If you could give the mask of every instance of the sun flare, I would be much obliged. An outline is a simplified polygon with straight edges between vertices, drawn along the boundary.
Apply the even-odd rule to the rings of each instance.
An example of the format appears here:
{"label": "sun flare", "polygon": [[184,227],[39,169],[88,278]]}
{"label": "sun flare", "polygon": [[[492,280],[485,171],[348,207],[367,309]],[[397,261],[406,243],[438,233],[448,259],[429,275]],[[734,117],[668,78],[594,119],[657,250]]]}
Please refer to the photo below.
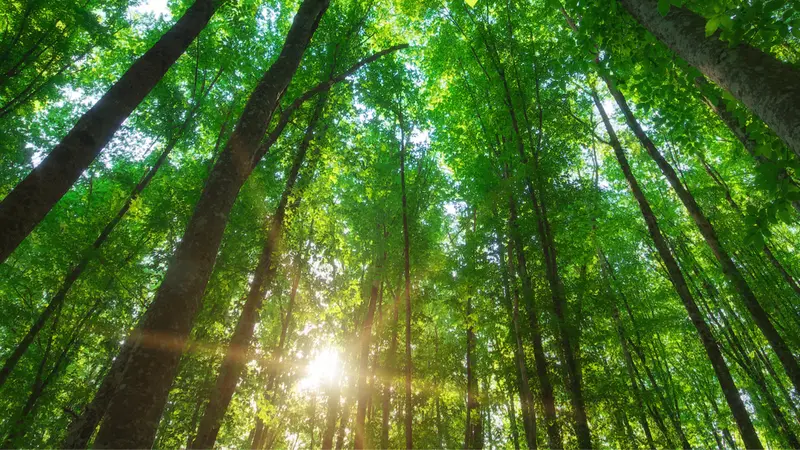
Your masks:
{"label": "sun flare", "polygon": [[298,385],[298,388],[303,391],[311,391],[319,389],[328,384],[332,383],[339,377],[341,370],[341,364],[339,352],[335,349],[327,347],[317,352],[305,368],[305,374]]}

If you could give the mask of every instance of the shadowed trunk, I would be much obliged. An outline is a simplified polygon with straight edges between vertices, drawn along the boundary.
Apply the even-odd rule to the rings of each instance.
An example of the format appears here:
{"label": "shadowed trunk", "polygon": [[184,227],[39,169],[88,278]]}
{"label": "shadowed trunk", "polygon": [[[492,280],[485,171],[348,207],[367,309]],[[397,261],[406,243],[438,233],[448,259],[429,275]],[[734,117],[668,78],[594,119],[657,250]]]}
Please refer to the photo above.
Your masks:
{"label": "shadowed trunk", "polygon": [[[712,179],[724,192],[726,200],[730,205],[732,209],[738,213],[740,217],[744,220],[744,214],[739,206],[734,199],[728,186],[718,173],[710,165],[701,154],[697,154],[706,172]],[[787,270],[783,265],[776,257],[769,244],[765,243],[762,250],[767,258],[780,274],[781,276],[796,294],[800,295],[800,286],[795,279]]]}
{"label": "shadowed trunk", "polygon": [[165,33],[154,46],[135,62],[89,111],[84,114],[70,131],[39,165],[3,199],[0,205],[0,263],[4,262],[17,247],[41,221],[95,159],[125,120],[162,78],[173,64],[204,28],[222,1],[218,0],[196,0],[170,30]]}
{"label": "shadowed trunk", "polygon": [[[612,302],[612,315],[619,339],[622,350],[634,400],[637,406],[637,417],[646,437],[648,448],[655,449],[651,431],[647,419],[642,394],[639,387],[635,373],[634,364],[627,342],[623,325],[619,316],[619,310],[614,301],[612,292],[612,288],[609,287],[609,296]],[[613,270],[607,260],[604,253],[598,249],[598,253],[602,270],[608,272],[612,280],[614,279]]]}
{"label": "shadowed trunk", "polygon": [[388,353],[385,371],[385,378],[383,381],[382,406],[381,444],[381,448],[385,449],[389,448],[389,433],[390,429],[389,418],[392,406],[391,403],[391,392],[397,370],[396,365],[396,357],[398,344],[399,320],[399,306],[401,299],[401,294],[398,292],[394,301],[392,313],[392,331],[390,343],[387,352]]}
{"label": "shadowed trunk", "polygon": [[477,441],[480,418],[480,404],[477,397],[478,393],[477,379],[475,375],[475,352],[476,340],[473,323],[470,317],[472,313],[472,299],[468,297],[466,312],[467,317],[466,340],[466,372],[467,384],[465,434],[465,441],[464,448],[467,450],[479,447],[480,445]]}
{"label": "shadowed trunk", "polygon": [[706,19],[688,9],[672,5],[664,17],[658,10],[659,0],[619,0],[636,20],[679,56],[701,71],[704,75],[722,87],[743,103],[767,124],[795,153],[800,159],[800,70],[788,63],[782,62],[771,55],[744,43],[733,46],[720,39],[721,31],[717,31],[709,37],[705,36]]}
{"label": "shadowed trunk", "polygon": [[325,428],[322,439],[322,450],[331,450],[333,447],[333,439],[336,429],[336,425],[339,414],[341,393],[341,382],[337,377],[328,388],[328,396]]}
{"label": "shadowed trunk", "polygon": [[[519,312],[519,293],[515,281],[512,289],[508,274],[513,273],[513,252],[510,245],[508,249],[508,262],[505,257],[506,252],[502,240],[498,240],[498,261],[500,262],[501,276],[507,302],[511,310],[511,333],[515,346],[515,362],[517,366],[519,383],[519,393],[523,425],[527,445],[529,450],[534,450],[538,449],[537,436],[537,428],[533,395],[530,384],[520,325]],[[512,422],[512,431],[516,448],[519,448],[519,439],[512,396],[510,405]]]}
{"label": "shadowed trunk", "polygon": [[[548,366],[544,351],[539,323],[538,314],[534,305],[534,294],[532,284],[527,269],[527,263],[517,220],[516,202],[513,195],[509,195],[509,208],[510,212],[509,227],[517,262],[517,268],[516,272],[521,282],[523,298],[528,316],[534,349],[534,359],[539,383],[541,400],[543,405],[545,418],[545,426],[548,437],[548,447],[553,448],[563,448],[562,442],[556,415],[555,400],[553,389],[548,372]],[[509,261],[513,260],[509,246]],[[513,272],[510,279],[514,279]]]}
{"label": "shadowed trunk", "polygon": [[412,376],[413,369],[411,343],[411,316],[412,312],[411,303],[410,256],[410,242],[408,222],[405,169],[406,151],[406,145],[405,126],[402,114],[400,114],[400,166],[402,211],[404,254],[405,307],[405,416],[404,420],[405,426],[405,441],[407,450],[413,449],[412,431],[413,427],[413,407]]}
{"label": "shadowed trunk", "polygon": [[[191,122],[200,104],[198,101],[188,113],[183,123],[151,167],[134,188],[126,201],[112,219],[108,222],[99,235],[89,248],[85,249],[82,257],[73,267],[66,277],[61,287],[42,312],[12,353],[7,359],[0,371],[0,388],[4,384],[20,359],[51,316],[64,302],[71,288],[94,258],[98,251],[127,213],[133,203],[141,194],[167,159],[169,155]],[[204,97],[210,92],[221,73],[220,71],[207,89],[200,97]]]}
{"label": "shadowed trunk", "polygon": [[281,53],[254,90],[233,133],[212,170],[187,228],[158,291],[130,344],[134,346],[119,389],[109,407],[95,443],[98,448],[141,448],[150,447],[187,338],[190,332],[212,269],[230,211],[239,191],[257,162],[255,158],[262,138],[279,100],[291,80],[328,4],[328,0],[304,0],[297,13]]}
{"label": "shadowed trunk", "polygon": [[[234,393],[247,359],[255,327],[266,292],[276,272],[273,262],[274,253],[280,244],[285,216],[298,206],[301,194],[295,187],[301,169],[314,136],[315,129],[322,116],[326,97],[321,96],[306,129],[304,138],[298,149],[287,177],[286,185],[271,221],[268,234],[238,322],[220,368],[216,385],[210,394],[210,399],[199,425],[198,433],[190,448],[209,448],[213,447],[223,419]],[[292,204],[288,204],[290,197],[296,197]]]}
{"label": "shadowed trunk", "polygon": [[366,448],[365,424],[367,409],[367,404],[370,398],[371,390],[368,384],[369,357],[372,331],[375,311],[380,288],[383,262],[386,258],[386,252],[383,253],[382,260],[377,266],[371,286],[366,315],[362,323],[362,327],[359,339],[359,355],[357,409],[356,420],[354,430],[354,449],[359,450]]}
{"label": "shadowed trunk", "polygon": [[[747,128],[738,121],[728,109],[724,102],[720,99],[714,100],[708,96],[707,91],[712,88],[703,76],[695,78],[695,84],[698,88],[704,102],[720,119],[729,129],[732,133],[742,144],[745,149],[754,159],[758,165],[770,162],[765,156],[759,155],[757,151],[758,143],[751,138]],[[783,167],[778,172],[776,178],[779,183],[784,179],[788,178],[791,183],[797,186],[797,182],[793,179]],[[796,200],[791,202],[794,209],[800,214],[800,201]]]}

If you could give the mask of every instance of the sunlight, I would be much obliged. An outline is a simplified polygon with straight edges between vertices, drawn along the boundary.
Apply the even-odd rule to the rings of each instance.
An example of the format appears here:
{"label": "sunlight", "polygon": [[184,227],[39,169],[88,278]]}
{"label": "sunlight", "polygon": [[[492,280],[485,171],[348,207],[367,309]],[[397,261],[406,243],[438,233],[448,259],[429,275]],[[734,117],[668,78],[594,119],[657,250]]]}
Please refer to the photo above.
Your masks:
{"label": "sunlight", "polygon": [[341,366],[339,352],[335,349],[327,347],[318,352],[306,367],[305,371],[305,375],[298,384],[299,391],[314,391],[334,382],[340,376]]}

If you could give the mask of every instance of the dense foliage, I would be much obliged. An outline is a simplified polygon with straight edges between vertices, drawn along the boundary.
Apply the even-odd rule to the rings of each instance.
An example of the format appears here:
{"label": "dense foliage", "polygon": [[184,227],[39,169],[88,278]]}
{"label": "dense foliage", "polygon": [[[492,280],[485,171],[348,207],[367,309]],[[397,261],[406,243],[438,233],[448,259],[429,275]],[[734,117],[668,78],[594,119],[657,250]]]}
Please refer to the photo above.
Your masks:
{"label": "dense foliage", "polygon": [[[0,199],[0,235],[26,211],[9,207],[18,188],[44,172],[50,154],[72,145],[95,145],[98,155],[71,180],[54,204],[0,266],[0,437],[5,447],[121,446],[255,448],[582,448],[799,447],[800,430],[800,150],[781,118],[800,117],[800,2],[780,0],[330,0],[150,0],[0,0]],[[107,144],[99,134],[70,141],[95,104],[118,108],[110,93],[194,8],[206,8],[196,37],[182,38],[177,60],[157,63],[164,71],[110,130]],[[663,37],[658,21],[699,19],[701,38],[735,51],[744,47],[754,59],[737,61],[766,77],[763,86],[687,54],[681,36]],[[749,99],[769,88],[795,103],[772,117]],[[80,446],[74,433],[92,412],[97,416]],[[650,23],[637,10],[657,10]],[[230,192],[228,210],[217,196]],[[119,92],[136,92],[136,80]]]}

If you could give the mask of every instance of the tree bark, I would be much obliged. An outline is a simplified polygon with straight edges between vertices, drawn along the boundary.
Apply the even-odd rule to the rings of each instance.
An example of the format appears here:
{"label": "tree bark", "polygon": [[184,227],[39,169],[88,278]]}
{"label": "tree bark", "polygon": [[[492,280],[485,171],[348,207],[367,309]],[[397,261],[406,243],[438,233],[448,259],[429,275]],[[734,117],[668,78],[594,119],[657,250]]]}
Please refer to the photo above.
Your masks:
{"label": "tree bark", "polygon": [[82,116],[71,130],[37,167],[0,202],[0,263],[4,262],[17,247],[41,221],[95,159],[124,121],[156,85],[173,64],[204,28],[222,1],[218,0],[196,0],[179,20],[143,56],[139,58],[93,107]]}
{"label": "tree bark", "polygon": [[[63,304],[71,288],[81,275],[98,251],[127,213],[133,203],[141,194],[167,159],[169,155],[191,122],[199,106],[197,102],[188,113],[186,118],[174,137],[169,142],[152,166],[134,188],[126,201],[116,214],[106,225],[91,246],[84,250],[82,257],[72,268],[64,280],[61,287],[42,312],[12,353],[7,359],[0,371],[0,388],[5,383],[9,375],[35,338],[55,311]],[[218,72],[217,76],[202,96],[204,97],[213,87],[222,72]]]}
{"label": "tree bark", "polygon": [[[513,390],[509,389],[509,399],[508,403],[509,419],[509,425],[511,433],[511,439],[515,450],[520,450],[519,437],[518,426],[517,428],[516,410],[514,404],[514,399]],[[535,449],[528,446],[529,450],[533,450]]]}
{"label": "tree bark", "polygon": [[367,405],[371,394],[368,381],[370,345],[374,318],[381,282],[383,261],[387,258],[384,251],[381,262],[377,265],[375,274],[371,283],[370,295],[367,307],[366,315],[362,323],[362,327],[359,339],[359,358],[358,381],[357,407],[356,422],[354,428],[354,449],[361,450],[367,447],[365,424],[366,419]]}
{"label": "tree bark", "polygon": [[[475,356],[476,338],[472,321],[470,317],[472,313],[472,299],[468,297],[466,311],[467,315],[466,344],[467,351],[466,356],[467,394],[466,405],[465,438],[464,449],[468,450],[482,447],[481,442],[478,441],[480,424],[480,404],[478,398],[478,392],[477,378],[475,375]],[[474,417],[476,412],[478,412],[478,417]]]}
{"label": "tree bark", "polygon": [[413,438],[412,434],[413,424],[413,407],[412,376],[413,369],[411,343],[411,316],[412,312],[411,301],[410,258],[410,239],[408,225],[408,221],[405,170],[406,148],[405,125],[402,113],[399,115],[401,136],[400,141],[400,163],[401,193],[404,251],[405,311],[405,414],[404,422],[405,426],[405,442],[407,450],[413,450]]}
{"label": "tree bark", "polygon": [[623,352],[626,367],[629,377],[631,385],[631,389],[637,406],[638,412],[637,416],[646,437],[648,448],[655,449],[652,434],[646,416],[642,398],[636,378],[633,369],[633,361],[627,345],[627,341],[624,334],[624,329],[620,320],[618,308],[614,305],[612,311],[612,315],[614,319]]}
{"label": "tree bark", "polygon": [[92,401],[84,407],[79,416],[72,421],[68,427],[66,435],[59,446],[66,449],[86,449],[112,398],[120,382],[130,356],[131,347],[123,343],[118,354],[114,359],[110,368],[104,377]]}
{"label": "tree bark", "polygon": [[[220,369],[215,388],[210,393],[210,400],[201,419],[197,435],[190,448],[213,448],[223,419],[234,393],[247,359],[255,327],[267,289],[270,285],[276,272],[273,256],[281,242],[285,216],[297,207],[302,194],[295,187],[302,166],[306,159],[306,155],[313,139],[316,127],[320,120],[327,97],[321,96],[306,129],[304,139],[299,146],[292,165],[286,178],[286,185],[272,218],[267,237],[238,322]],[[288,205],[289,197],[296,197],[292,204]],[[297,291],[293,282],[293,292]]]}
{"label": "tree bark", "polygon": [[339,428],[337,432],[337,439],[335,447],[335,450],[342,450],[344,443],[347,431],[347,427],[348,425],[352,399],[348,397],[345,401],[341,416],[340,424]]}
{"label": "tree bark", "polygon": [[[273,350],[272,355],[266,370],[267,378],[266,386],[264,391],[268,401],[273,402],[275,398],[275,385],[283,364],[283,357],[293,318],[294,307],[303,264],[302,259],[298,254],[295,259],[295,271],[285,315],[281,319],[281,331],[277,345]],[[264,445],[270,433],[269,427],[267,427],[260,418],[256,418],[256,432],[254,433],[252,449],[261,449]],[[259,434],[258,430],[259,426],[261,430]]]}
{"label": "tree bark", "polygon": [[[509,274],[513,272],[513,261],[511,245],[508,249],[508,261],[505,260],[505,247],[502,240],[498,240],[498,257],[504,290],[511,308],[511,332],[515,345],[515,361],[517,366],[519,383],[519,394],[522,412],[523,427],[525,432],[525,438],[529,450],[534,450],[538,449],[537,434],[537,428],[533,396],[528,374],[528,370],[521,332],[519,316],[519,294],[515,283],[513,289],[510,285]],[[519,448],[518,437],[518,431],[516,427],[516,419],[512,428],[515,441],[515,448]],[[514,419],[513,403],[513,397],[511,403],[511,414]]]}
{"label": "tree bark", "polygon": [[[720,176],[710,165],[700,153],[699,158],[706,172],[712,179],[724,192],[726,200],[734,211],[738,213],[741,218],[744,219],[744,214],[739,206],[733,198],[730,190],[728,186]],[[769,244],[765,243],[762,250],[767,258],[780,274],[781,276],[797,295],[800,295],[800,286],[794,278],[776,257]]]}
{"label": "tree bark", "polygon": [[11,427],[11,430],[2,446],[6,448],[21,447],[21,441],[27,432],[39,401],[47,388],[53,381],[64,366],[69,362],[68,358],[69,354],[79,343],[82,331],[86,323],[96,312],[101,305],[103,298],[99,298],[94,303],[81,317],[75,325],[71,334],[46,376],[44,374],[48,361],[56,332],[58,327],[55,319],[51,334],[43,357],[39,365],[30,393],[24,406]]}
{"label": "tree bark", "polygon": [[333,440],[336,429],[336,425],[339,414],[340,406],[340,397],[341,381],[337,378],[328,389],[328,395],[326,419],[325,430],[323,433],[322,442],[322,450],[332,450],[333,446]]}
{"label": "tree bark", "polygon": [[597,95],[593,93],[593,99],[596,107],[601,116],[617,159],[645,220],[650,235],[666,268],[671,281],[683,303],[689,317],[696,329],[715,372],[724,395],[739,428],[744,442],[747,448],[762,449],[762,445],[742,401],[729,369],[721,353],[718,345],[691,293],[684,277],[676,261],[661,232],[655,216],[645,196],[631,170],[626,156],[604,109]]}
{"label": "tree bark", "polygon": [[396,358],[398,342],[399,323],[399,306],[401,299],[399,291],[394,301],[392,315],[392,331],[391,338],[387,352],[388,353],[385,371],[385,378],[383,382],[382,405],[381,446],[382,449],[389,449],[389,419],[391,408],[391,392],[397,370],[396,365]]}
{"label": "tree bark", "polygon": [[[529,321],[534,350],[534,358],[540,390],[540,394],[545,416],[545,426],[548,437],[548,447],[555,449],[564,448],[562,442],[556,415],[555,400],[553,389],[548,372],[548,366],[544,351],[538,317],[534,304],[534,296],[532,284],[527,269],[527,263],[517,220],[517,212],[516,201],[511,193],[509,199],[509,227],[517,262],[517,273],[521,281],[523,298]],[[511,246],[509,246],[509,261],[513,260]],[[514,272],[510,278],[514,280]]]}
{"label": "tree bark", "polygon": [[[592,448],[591,437],[582,391],[580,369],[574,350],[572,341],[573,333],[566,317],[567,302],[563,282],[560,276],[557,263],[555,243],[547,214],[547,209],[544,201],[540,201],[536,184],[532,181],[530,176],[526,174],[524,178],[533,209],[536,214],[537,226],[544,259],[547,280],[550,287],[552,302],[557,321],[559,339],[566,369],[569,396],[573,409],[575,430],[579,448],[586,449]],[[496,70],[502,82],[505,96],[505,101],[511,121],[515,145],[523,165],[528,166],[529,160],[524,148],[524,140],[520,129],[519,122],[504,70],[496,56],[495,61]],[[539,123],[540,137],[543,133],[541,112],[540,110]],[[538,76],[535,84],[538,90]]]}
{"label": "tree bark", "polygon": [[785,369],[796,390],[800,391],[800,366],[786,342],[774,326],[768,314],[763,308],[740,271],[722,245],[713,227],[700,208],[693,196],[683,184],[672,167],[659,151],[641,127],[631,111],[623,94],[613,85],[608,77],[604,76],[604,80],[623,114],[628,125],[651,157],[659,167],[689,213],[708,246],[721,266],[723,272],[743,301],[753,320],[762,332]]}
{"label": "tree bark", "polygon": [[278,59],[265,74],[249,99],[235,130],[215,165],[164,279],[133,340],[134,349],[119,389],[107,412],[95,443],[97,448],[144,448],[152,445],[155,432],[184,347],[212,270],[231,208],[241,187],[257,162],[254,158],[279,99],[291,80],[330,0],[303,0]]}
{"label": "tree bark", "polygon": [[800,87],[800,70],[758,49],[743,43],[733,46],[719,38],[722,32],[718,31],[709,37],[705,36],[706,19],[688,9],[672,5],[665,17],[658,12],[658,0],[619,0],[636,20],[679,56],[684,59],[747,106],[771,128],[800,159]]}

